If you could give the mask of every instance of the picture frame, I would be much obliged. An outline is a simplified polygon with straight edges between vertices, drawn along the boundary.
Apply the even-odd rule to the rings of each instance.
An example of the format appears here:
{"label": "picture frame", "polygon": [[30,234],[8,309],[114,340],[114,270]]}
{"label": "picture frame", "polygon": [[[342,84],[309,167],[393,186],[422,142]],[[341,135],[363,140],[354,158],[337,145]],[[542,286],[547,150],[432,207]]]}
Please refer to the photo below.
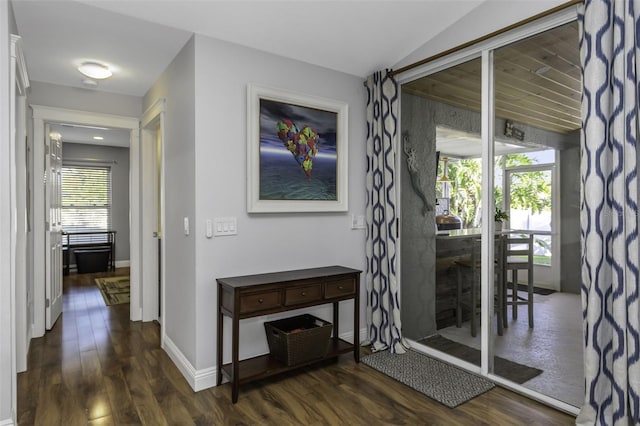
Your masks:
{"label": "picture frame", "polygon": [[308,95],[287,90],[249,84],[247,88],[247,209],[249,213],[343,212],[348,210],[348,105],[344,102]]}

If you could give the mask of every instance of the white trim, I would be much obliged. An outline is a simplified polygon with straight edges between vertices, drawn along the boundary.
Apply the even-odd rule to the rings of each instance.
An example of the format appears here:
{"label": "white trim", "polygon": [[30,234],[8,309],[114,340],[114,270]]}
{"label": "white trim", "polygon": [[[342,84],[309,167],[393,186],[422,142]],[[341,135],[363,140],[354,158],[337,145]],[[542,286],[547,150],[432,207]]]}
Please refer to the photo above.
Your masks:
{"label": "white trim", "polygon": [[[166,241],[164,237],[165,223],[165,178],[164,174],[165,166],[165,116],[166,98],[158,98],[144,113],[141,120],[140,169],[140,224],[141,228],[140,251],[140,264],[142,276],[147,285],[143,284],[141,288],[142,302],[142,321],[158,320],[161,328],[161,346],[166,336],[165,329],[165,286],[166,278],[165,269]],[[157,197],[160,197],[160,229],[158,229],[157,214],[144,214],[150,208],[157,209]],[[157,253],[157,240],[146,233],[157,232],[161,238],[160,259],[150,253]],[[160,142],[160,164],[156,164],[157,156],[158,131]],[[159,171],[160,177],[160,192],[156,194],[157,183],[155,179]],[[159,293],[156,284],[158,278],[161,283]],[[152,193],[144,188],[155,188]],[[148,203],[150,194],[154,202]],[[160,302],[160,313],[158,313],[158,298]],[[153,277],[151,284],[146,276]],[[158,277],[158,261],[161,267]],[[149,150],[149,145],[154,146],[153,150]]]}
{"label": "white trim", "polygon": [[[482,101],[481,116],[482,164],[482,212],[494,212],[494,198],[493,194],[494,182],[494,125],[495,121],[494,108],[494,63],[492,50],[483,50],[482,55],[482,74],[481,97]],[[486,326],[492,323],[494,308],[494,263],[495,255],[494,232],[495,222],[491,220],[482,220],[482,227],[481,248],[482,252],[481,261],[481,369],[482,375],[487,375],[489,371],[493,369],[493,327]]]}
{"label": "white trim", "polygon": [[[163,343],[161,347],[167,354],[174,363],[194,391],[196,392],[216,386],[217,372],[217,367],[211,367],[199,370],[196,370],[186,357],[169,337],[165,336]],[[353,331],[339,334],[340,338],[349,342],[353,342]],[[360,336],[366,335],[366,327],[360,328]],[[265,355],[265,354],[258,354],[255,356]],[[364,342],[361,337],[361,342]]]}
{"label": "white trim", "polygon": [[216,367],[212,367],[201,370],[196,370],[186,357],[167,335],[165,338],[162,347],[195,392],[216,386],[217,369]]}
{"label": "white trim", "polygon": [[140,127],[144,129],[145,128],[159,117],[161,113],[165,112],[166,98],[160,98],[153,104],[143,113]]}
{"label": "white trim", "polygon": [[130,255],[130,317],[131,321],[140,321],[142,318],[142,305],[140,297],[140,287],[142,281],[140,259],[141,236],[140,189],[140,129],[132,129],[130,132],[130,139],[129,156],[130,160],[129,173],[129,191],[130,195],[129,199]]}
{"label": "white trim", "polygon": [[21,36],[11,34],[11,54],[14,59],[15,57],[15,77],[14,79],[17,85],[19,91],[18,95],[26,96],[26,90],[30,85],[26,63],[22,47]]}
{"label": "white trim", "polygon": [[11,418],[7,419],[0,420],[0,426],[14,426],[15,424]]}
{"label": "white trim", "polygon": [[[31,105],[33,112],[33,153],[34,157],[33,184],[33,240],[33,253],[44,253],[45,247],[44,186],[34,184],[43,181],[44,171],[40,166],[40,159],[44,158],[44,147],[45,127],[46,123],[69,123],[130,129],[130,171],[131,181],[139,173],[138,166],[138,146],[139,124],[138,118],[77,110],[37,105]],[[45,279],[44,256],[34,255],[34,312],[33,337],[42,337],[45,332]],[[136,300],[133,293],[136,283],[140,282],[140,278],[137,273],[135,254],[133,248],[139,246],[139,227],[135,219],[138,212],[131,207],[138,205],[136,201],[140,190],[136,186],[131,186],[130,195],[130,240],[132,268],[131,273],[132,296],[130,306],[130,316],[132,321],[139,320],[138,314],[142,310],[136,304]]]}
{"label": "white trim", "polygon": [[28,241],[26,217],[26,208],[27,204],[26,193],[26,162],[27,162],[25,141],[26,133],[26,91],[29,86],[29,81],[22,47],[21,37],[11,34],[11,51],[10,80],[12,85],[11,89],[10,110],[11,141],[13,150],[13,159],[15,174],[13,178],[12,189],[13,193],[12,198],[12,210],[16,215],[12,222],[15,227],[15,272],[14,297],[12,301],[14,332],[15,364],[16,372],[26,371],[29,342],[27,319],[27,249]]}
{"label": "white trim", "polygon": [[115,267],[118,268],[130,267],[130,260],[122,260],[118,261],[115,261]]}

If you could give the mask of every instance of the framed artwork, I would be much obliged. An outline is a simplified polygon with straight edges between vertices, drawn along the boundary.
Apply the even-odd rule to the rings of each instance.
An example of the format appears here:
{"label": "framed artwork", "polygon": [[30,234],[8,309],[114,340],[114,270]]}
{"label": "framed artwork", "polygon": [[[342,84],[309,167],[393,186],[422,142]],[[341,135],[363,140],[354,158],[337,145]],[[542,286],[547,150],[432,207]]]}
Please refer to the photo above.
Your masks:
{"label": "framed artwork", "polygon": [[263,86],[249,85],[247,91],[247,206],[249,213],[306,212],[331,212],[348,211],[348,116],[348,108],[346,103]]}

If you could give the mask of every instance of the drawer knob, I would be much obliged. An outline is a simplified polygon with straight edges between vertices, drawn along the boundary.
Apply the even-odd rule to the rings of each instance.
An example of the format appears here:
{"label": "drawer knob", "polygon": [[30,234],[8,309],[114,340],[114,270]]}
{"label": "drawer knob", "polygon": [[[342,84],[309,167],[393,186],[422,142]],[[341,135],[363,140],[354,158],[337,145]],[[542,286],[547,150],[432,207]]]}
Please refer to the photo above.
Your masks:
{"label": "drawer knob", "polygon": [[264,301],[264,299],[260,298],[258,300],[259,303],[263,303]]}
{"label": "drawer knob", "polygon": [[341,285],[339,286],[338,287],[339,290],[343,290],[344,288],[345,287]]}
{"label": "drawer knob", "polygon": [[302,297],[303,296],[306,296],[307,292],[306,294],[306,291],[305,291],[301,292]]}

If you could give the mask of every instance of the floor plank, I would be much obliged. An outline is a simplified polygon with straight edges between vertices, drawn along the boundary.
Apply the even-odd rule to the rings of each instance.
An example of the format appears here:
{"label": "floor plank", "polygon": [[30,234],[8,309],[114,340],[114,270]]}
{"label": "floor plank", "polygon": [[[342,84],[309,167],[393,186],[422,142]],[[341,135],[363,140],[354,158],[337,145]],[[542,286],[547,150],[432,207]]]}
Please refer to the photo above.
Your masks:
{"label": "floor plank", "polygon": [[160,331],[157,323],[129,322],[129,305],[106,306],[94,282],[94,277],[129,274],[125,268],[114,273],[71,275],[65,277],[63,313],[53,329],[43,337],[32,340],[28,360],[28,371],[18,375],[18,417],[20,425],[113,425],[136,424],[159,425],[382,425],[390,424],[450,425],[511,425],[515,424],[572,425],[575,418],[498,387],[454,409],[450,409],[363,364],[355,364],[351,355],[342,356],[338,360],[242,386],[238,404],[231,404],[229,384],[195,393],[160,346]]}

